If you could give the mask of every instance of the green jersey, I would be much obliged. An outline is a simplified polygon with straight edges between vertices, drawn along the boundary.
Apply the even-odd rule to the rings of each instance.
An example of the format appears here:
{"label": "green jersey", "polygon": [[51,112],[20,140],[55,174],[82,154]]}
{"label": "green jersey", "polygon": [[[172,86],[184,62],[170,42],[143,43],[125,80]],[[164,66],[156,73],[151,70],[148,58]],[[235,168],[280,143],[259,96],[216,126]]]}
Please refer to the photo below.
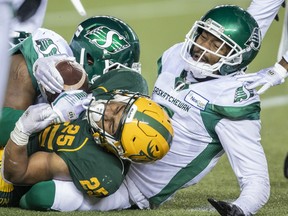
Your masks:
{"label": "green jersey", "polygon": [[[62,158],[68,166],[71,177],[78,190],[85,192],[89,195],[93,195],[99,197],[107,196],[115,192],[122,182],[130,164],[126,161],[123,161],[113,154],[108,152],[98,144],[96,144],[91,131],[91,127],[88,123],[84,111],[79,118],[70,122],[50,126],[35,136],[30,138],[28,146],[28,154],[30,155],[38,151],[54,152]],[[115,89],[135,91],[147,94],[148,93],[148,89],[146,81],[139,73],[126,69],[118,69],[114,70],[111,70],[95,81],[91,88],[96,98],[101,96],[105,97],[105,93]]]}
{"label": "green jersey", "polygon": [[89,195],[100,197],[108,196],[116,191],[122,182],[125,174],[129,165],[128,163],[124,164],[117,156],[108,152],[99,145],[95,143],[94,139],[90,131],[90,127],[84,114],[82,117],[70,122],[52,125],[48,127],[36,136],[30,138],[27,148],[29,156],[37,151],[54,152],[64,160],[68,167],[73,182],[77,188],[79,190]]}

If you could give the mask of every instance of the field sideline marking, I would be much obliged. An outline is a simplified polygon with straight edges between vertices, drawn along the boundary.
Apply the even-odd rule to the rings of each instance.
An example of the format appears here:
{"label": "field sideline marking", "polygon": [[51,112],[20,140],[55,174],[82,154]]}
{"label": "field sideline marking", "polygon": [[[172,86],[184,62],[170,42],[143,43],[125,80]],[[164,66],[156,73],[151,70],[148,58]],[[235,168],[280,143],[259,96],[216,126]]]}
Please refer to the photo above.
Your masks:
{"label": "field sideline marking", "polygon": [[275,107],[284,106],[288,104],[288,95],[283,95],[281,96],[280,96],[264,99],[261,101],[261,108],[266,109],[272,108]]}

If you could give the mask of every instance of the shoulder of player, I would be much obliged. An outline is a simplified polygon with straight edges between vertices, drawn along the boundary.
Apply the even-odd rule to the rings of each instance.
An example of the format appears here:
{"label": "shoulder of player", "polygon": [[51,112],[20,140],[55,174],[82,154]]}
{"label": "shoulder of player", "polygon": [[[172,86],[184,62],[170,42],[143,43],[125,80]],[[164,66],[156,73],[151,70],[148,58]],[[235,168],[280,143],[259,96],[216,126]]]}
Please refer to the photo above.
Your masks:
{"label": "shoulder of player", "polygon": [[229,118],[236,119],[245,119],[249,116],[253,119],[258,119],[260,111],[260,99],[255,90],[249,90],[244,86],[242,82],[237,81],[234,77],[226,77],[225,78],[217,79],[210,82],[209,90],[211,92],[209,104],[211,109],[219,114]]}

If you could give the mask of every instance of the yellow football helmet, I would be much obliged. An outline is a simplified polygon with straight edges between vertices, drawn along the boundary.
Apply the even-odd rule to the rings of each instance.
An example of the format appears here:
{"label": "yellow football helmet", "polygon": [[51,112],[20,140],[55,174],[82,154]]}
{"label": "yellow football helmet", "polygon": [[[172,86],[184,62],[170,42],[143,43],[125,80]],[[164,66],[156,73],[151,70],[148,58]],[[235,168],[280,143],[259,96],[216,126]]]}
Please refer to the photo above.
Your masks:
{"label": "yellow football helmet", "polygon": [[[123,92],[118,92],[113,95],[113,99],[107,100],[107,104],[110,101],[114,101],[123,102],[127,104],[124,109],[124,111],[120,120],[118,128],[115,134],[111,135],[93,124],[93,106],[99,107],[99,104],[95,104],[96,100],[91,104],[87,111],[88,113],[88,120],[94,131],[94,135],[96,143],[100,144],[110,151],[117,154],[123,159],[127,159],[134,162],[152,162],[160,159],[166,155],[170,148],[170,146],[174,133],[171,122],[169,117],[163,108],[147,96],[136,93],[131,93],[121,91]],[[103,117],[106,109],[101,109],[102,115]],[[99,103],[104,103],[101,99]],[[95,108],[98,110],[98,116],[99,114],[99,108]]]}

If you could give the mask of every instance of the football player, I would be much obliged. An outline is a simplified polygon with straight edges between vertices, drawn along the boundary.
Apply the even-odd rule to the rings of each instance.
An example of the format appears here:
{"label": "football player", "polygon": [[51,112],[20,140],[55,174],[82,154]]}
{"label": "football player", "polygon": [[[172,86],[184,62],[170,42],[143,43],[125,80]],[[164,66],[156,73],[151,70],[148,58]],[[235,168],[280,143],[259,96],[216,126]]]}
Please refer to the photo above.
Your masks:
{"label": "football player", "polygon": [[[255,20],[248,12],[237,6],[229,5],[224,5],[213,8],[209,11],[198,21],[192,27],[183,43],[176,44],[163,53],[158,62],[159,68],[159,75],[155,84],[152,95],[153,99],[167,110],[170,115],[175,135],[172,141],[171,148],[165,157],[151,164],[131,164],[123,183],[115,193],[106,198],[96,200],[77,192],[75,186],[71,185],[62,190],[62,194],[55,197],[51,209],[64,211],[81,210],[99,210],[103,211],[128,208],[135,204],[139,209],[156,208],[171,198],[178,190],[198,183],[217,163],[222,155],[226,153],[232,168],[237,178],[241,193],[234,202],[218,201],[212,198],[208,200],[221,215],[232,215],[238,216],[255,214],[268,200],[270,193],[270,185],[266,157],[260,142],[261,138],[260,133],[261,128],[260,115],[260,100],[255,90],[249,90],[234,76],[243,73],[247,66],[257,55],[261,45],[261,35],[259,27]],[[76,197],[72,194],[77,194],[77,198],[73,202],[74,206],[69,205],[69,200],[64,200],[63,197]],[[28,208],[33,206],[21,205]]]}
{"label": "football player", "polygon": [[[146,90],[146,82],[139,73],[126,69],[115,69],[107,73],[103,79],[99,79],[91,100],[88,105],[76,120],[59,124],[49,125],[57,116],[49,104],[37,104],[29,107],[17,122],[4,151],[3,173],[5,178],[15,184],[31,185],[41,181],[54,179],[73,182],[79,191],[95,198],[108,196],[116,191],[122,182],[131,161],[141,163],[155,161],[163,157],[168,152],[173,135],[171,122],[165,110],[146,96],[139,93],[129,92],[127,88],[142,90]],[[47,194],[48,185],[46,181],[46,190],[35,191],[46,196],[52,196],[53,192]],[[114,88],[118,86],[122,79],[123,90],[120,91]],[[54,106],[58,106],[60,102],[56,102]],[[31,135],[40,130],[38,134]]]}
{"label": "football player", "polygon": [[[70,45],[59,35],[53,31],[41,28],[37,30],[16,46],[11,49],[11,66],[4,106],[1,111],[2,117],[0,120],[0,146],[5,146],[14,127],[16,122],[28,107],[32,104],[43,99],[40,89],[44,88],[52,93],[61,92],[63,88],[63,81],[61,77],[58,81],[59,76],[59,72],[55,70],[55,64],[59,61],[65,59],[72,60],[75,58],[82,63],[84,68],[88,71],[88,77],[93,80],[109,70],[109,68],[117,68],[120,64],[124,67],[134,67],[134,69],[140,71],[140,63],[139,65],[140,51],[139,40],[133,29],[124,22],[114,17],[108,16],[96,16],[90,18],[79,24],[71,41]],[[7,197],[14,188],[6,185],[4,189],[0,189],[1,197]],[[55,83],[61,83],[59,88],[49,88]],[[47,73],[52,74],[57,74],[54,80],[52,75],[47,77]],[[1,155],[4,149],[0,149]],[[46,63],[46,58],[50,60]],[[71,107],[72,111],[75,109]],[[69,113],[66,111],[62,113]],[[5,206],[7,199],[4,203]]]}

